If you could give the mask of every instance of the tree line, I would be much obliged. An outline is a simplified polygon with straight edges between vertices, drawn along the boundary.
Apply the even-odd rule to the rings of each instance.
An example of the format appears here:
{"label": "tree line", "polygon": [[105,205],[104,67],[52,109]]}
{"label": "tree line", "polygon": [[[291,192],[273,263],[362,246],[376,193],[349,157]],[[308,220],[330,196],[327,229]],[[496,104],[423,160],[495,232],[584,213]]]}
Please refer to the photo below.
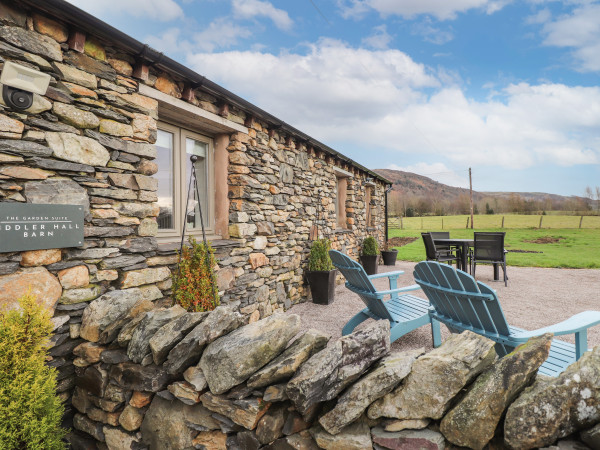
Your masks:
{"label": "tree line", "polygon": [[[579,215],[600,214],[600,186],[594,190],[586,188],[585,197],[565,197],[559,198],[547,196],[541,199],[527,199],[517,193],[512,193],[500,196],[483,196],[474,201],[474,214],[544,214],[548,211],[559,211]],[[388,208],[390,216],[397,216],[410,217],[432,215],[438,216],[470,214],[470,200],[468,194],[461,194],[455,197],[449,198],[431,194],[426,195],[404,194],[392,191],[388,198]]]}

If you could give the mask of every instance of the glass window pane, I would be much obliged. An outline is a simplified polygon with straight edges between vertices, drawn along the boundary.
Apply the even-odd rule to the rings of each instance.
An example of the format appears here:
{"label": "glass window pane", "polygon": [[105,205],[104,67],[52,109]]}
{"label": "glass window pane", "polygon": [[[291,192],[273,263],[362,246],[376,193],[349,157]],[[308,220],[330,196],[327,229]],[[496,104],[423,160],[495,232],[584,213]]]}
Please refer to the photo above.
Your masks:
{"label": "glass window pane", "polygon": [[[209,226],[208,221],[208,163],[207,158],[208,144],[191,138],[186,138],[186,187],[189,183],[192,163],[190,159],[190,155],[196,155],[198,158],[194,165],[197,182],[198,192],[193,185],[190,194],[187,215],[186,217],[187,221],[186,227],[192,229],[201,227],[200,218],[200,206],[202,210],[202,217],[205,227]],[[198,199],[197,191],[200,198]]]}
{"label": "glass window pane", "polygon": [[158,228],[164,230],[174,229],[174,213],[173,152],[173,147],[174,137],[172,133],[159,129],[157,135],[157,140],[155,145],[157,149],[157,155],[156,162],[158,166],[158,171],[155,176],[158,180],[158,203],[160,210],[158,218]]}

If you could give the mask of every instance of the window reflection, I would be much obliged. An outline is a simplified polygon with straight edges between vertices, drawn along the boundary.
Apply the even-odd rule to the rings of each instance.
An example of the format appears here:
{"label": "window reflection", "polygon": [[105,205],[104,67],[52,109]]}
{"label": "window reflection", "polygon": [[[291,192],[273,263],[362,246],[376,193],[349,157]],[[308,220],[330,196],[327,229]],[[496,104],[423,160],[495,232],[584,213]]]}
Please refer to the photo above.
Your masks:
{"label": "window reflection", "polygon": [[158,171],[155,176],[158,180],[158,205],[160,209],[159,215],[157,219],[159,229],[166,230],[174,229],[174,200],[173,177],[173,150],[174,134],[159,129],[157,135],[157,140],[155,145],[157,149],[157,155],[156,162],[158,166]]}
{"label": "window reflection", "polygon": [[207,156],[208,144],[190,138],[186,138],[185,142],[186,146],[186,186],[188,186],[191,174],[192,163],[190,159],[190,155],[196,155],[198,158],[194,165],[198,188],[199,200],[196,190],[193,185],[189,197],[188,210],[186,217],[187,222],[186,227],[192,229],[201,227],[200,218],[199,203],[202,209],[204,224],[207,225],[208,199],[208,187]]}

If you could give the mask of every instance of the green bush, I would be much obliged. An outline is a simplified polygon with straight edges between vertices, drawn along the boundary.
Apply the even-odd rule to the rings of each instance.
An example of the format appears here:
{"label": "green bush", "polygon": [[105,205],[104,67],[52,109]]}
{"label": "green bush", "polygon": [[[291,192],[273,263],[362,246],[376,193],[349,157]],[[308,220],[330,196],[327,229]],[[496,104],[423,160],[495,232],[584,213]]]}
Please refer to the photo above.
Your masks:
{"label": "green bush", "polygon": [[308,268],[309,271],[329,271],[334,269],[332,262],[329,255],[330,245],[330,241],[327,239],[319,239],[314,241],[313,242],[310,251],[309,257]]}
{"label": "green bush", "polygon": [[362,247],[362,255],[379,255],[378,244],[376,240],[373,236],[369,236],[363,240]]}
{"label": "green bush", "polygon": [[190,247],[184,246],[182,252],[178,270],[173,277],[173,297],[176,302],[188,311],[197,312],[214,310],[219,304],[219,300],[216,274],[214,270],[216,263],[214,256],[214,250],[209,244],[199,243],[192,237],[189,237]]}
{"label": "green bush", "polygon": [[37,304],[34,296],[28,294],[19,299],[21,310],[0,311],[0,449],[64,449],[66,445],[61,441],[66,431],[60,427],[64,409],[62,404],[56,395],[56,370],[47,366],[45,362],[47,356],[48,338],[53,328],[50,319],[50,314],[44,307]]}

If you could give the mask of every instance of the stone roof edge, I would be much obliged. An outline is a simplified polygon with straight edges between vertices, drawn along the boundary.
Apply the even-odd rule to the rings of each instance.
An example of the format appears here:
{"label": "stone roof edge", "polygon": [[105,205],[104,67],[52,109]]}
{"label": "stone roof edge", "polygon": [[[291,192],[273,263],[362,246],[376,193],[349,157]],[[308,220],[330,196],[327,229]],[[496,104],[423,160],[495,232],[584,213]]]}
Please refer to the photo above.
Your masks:
{"label": "stone roof edge", "polygon": [[367,173],[387,185],[393,184],[390,180],[365,167],[348,157],[304,133],[260,108],[165,55],[138,41],[132,37],[73,5],[64,0],[19,0],[16,2],[34,9],[45,12],[60,20],[112,43],[114,45],[138,55],[151,64],[181,77],[221,99],[223,99],[258,118],[270,123],[278,129],[283,130],[296,137],[302,142],[309,144]]}

